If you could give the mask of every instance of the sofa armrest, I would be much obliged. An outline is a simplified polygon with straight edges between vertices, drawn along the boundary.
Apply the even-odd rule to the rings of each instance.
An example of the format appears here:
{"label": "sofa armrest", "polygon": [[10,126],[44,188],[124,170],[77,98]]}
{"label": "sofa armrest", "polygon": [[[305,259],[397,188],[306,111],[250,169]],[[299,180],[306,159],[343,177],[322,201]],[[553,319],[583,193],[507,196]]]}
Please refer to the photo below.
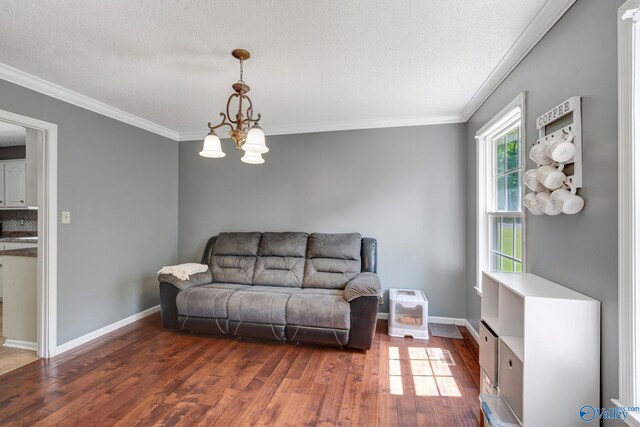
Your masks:
{"label": "sofa armrest", "polygon": [[365,272],[359,274],[348,282],[345,288],[344,295],[346,301],[350,302],[361,297],[380,297],[382,293],[381,283],[377,274],[369,272]]}
{"label": "sofa armrest", "polygon": [[213,280],[212,275],[210,270],[207,271],[190,275],[189,280],[182,280],[170,274],[162,274],[158,276],[158,281],[161,283],[167,283],[171,284],[182,291],[191,287],[212,283]]}

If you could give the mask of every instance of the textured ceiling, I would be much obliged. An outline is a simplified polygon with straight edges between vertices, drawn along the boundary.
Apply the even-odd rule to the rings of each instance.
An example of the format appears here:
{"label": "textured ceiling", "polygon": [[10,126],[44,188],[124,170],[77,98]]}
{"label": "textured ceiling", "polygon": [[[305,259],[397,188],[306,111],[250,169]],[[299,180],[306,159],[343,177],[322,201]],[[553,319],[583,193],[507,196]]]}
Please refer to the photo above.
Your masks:
{"label": "textured ceiling", "polygon": [[0,121],[0,147],[14,146],[26,144],[26,129],[23,127],[7,123]]}
{"label": "textured ceiling", "polygon": [[408,119],[454,120],[542,7],[546,0],[423,0],[389,1],[376,0],[326,1],[295,0],[229,1],[122,0],[0,1],[0,62],[179,132],[204,131],[207,120],[217,121],[238,75],[238,63],[228,54],[236,46],[250,50],[253,56],[245,65],[245,80],[252,88],[251,95],[265,130],[301,127],[323,129],[343,129],[380,120],[404,122]]}

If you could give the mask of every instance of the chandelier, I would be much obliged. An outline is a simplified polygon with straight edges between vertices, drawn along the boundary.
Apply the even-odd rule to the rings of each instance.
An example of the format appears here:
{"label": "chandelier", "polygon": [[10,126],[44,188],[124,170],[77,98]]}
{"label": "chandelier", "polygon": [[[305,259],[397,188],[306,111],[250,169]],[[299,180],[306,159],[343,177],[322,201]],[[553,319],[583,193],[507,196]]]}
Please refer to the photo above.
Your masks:
{"label": "chandelier", "polygon": [[[228,99],[226,106],[226,113],[221,112],[222,121],[213,127],[211,121],[207,124],[210,130],[204,141],[203,148],[199,156],[210,158],[221,158],[226,155],[221,148],[221,142],[215,130],[224,126],[230,126],[229,136],[235,143],[236,150],[242,149],[245,153],[241,161],[251,164],[264,164],[263,154],[269,151],[265,143],[265,135],[259,125],[260,113],[253,119],[253,105],[251,100],[246,94],[251,88],[243,81],[243,62],[250,58],[250,53],[243,49],[236,49],[231,52],[233,57],[239,60],[240,66],[240,79],[232,85],[234,91]],[[233,117],[230,112],[231,103],[237,97],[238,109]],[[243,112],[243,105],[246,100],[246,110]]]}

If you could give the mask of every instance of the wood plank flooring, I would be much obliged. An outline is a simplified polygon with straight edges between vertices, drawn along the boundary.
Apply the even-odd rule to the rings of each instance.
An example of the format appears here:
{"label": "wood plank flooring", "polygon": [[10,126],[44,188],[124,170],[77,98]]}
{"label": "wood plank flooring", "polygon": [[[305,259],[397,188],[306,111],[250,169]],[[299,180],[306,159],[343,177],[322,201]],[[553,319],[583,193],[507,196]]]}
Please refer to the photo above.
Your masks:
{"label": "wood plank flooring", "polygon": [[0,377],[0,425],[94,425],[98,426],[165,425],[242,426],[246,425],[313,426],[477,426],[480,422],[477,345],[465,328],[460,328],[466,340],[457,340],[434,337],[426,341],[389,337],[386,333],[386,321],[379,321],[373,349],[366,352],[315,346],[299,346],[245,339],[220,338],[171,333],[161,328],[159,315],[153,315],[91,343],[50,360],[42,359]]}
{"label": "wood plank flooring", "polygon": [[13,370],[28,364],[38,359],[35,351],[24,350],[5,347],[3,345],[7,338],[3,336],[3,323],[2,319],[3,313],[3,303],[0,301],[0,375],[2,375]]}

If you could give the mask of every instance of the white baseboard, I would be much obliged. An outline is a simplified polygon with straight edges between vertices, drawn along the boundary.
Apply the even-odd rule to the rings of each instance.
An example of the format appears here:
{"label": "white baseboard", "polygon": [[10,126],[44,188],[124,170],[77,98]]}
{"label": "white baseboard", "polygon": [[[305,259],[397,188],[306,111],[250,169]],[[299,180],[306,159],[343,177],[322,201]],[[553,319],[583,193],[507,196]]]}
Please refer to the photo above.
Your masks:
{"label": "white baseboard", "polygon": [[429,316],[429,322],[432,323],[447,324],[451,324],[459,326],[464,326],[465,324],[465,319],[458,318],[440,317]]}
{"label": "white baseboard", "polygon": [[[467,319],[445,317],[429,316],[429,323],[450,324],[461,326],[465,326],[474,339],[479,343],[480,339],[478,332],[474,329]],[[378,312],[377,318],[383,320],[389,320],[389,313]]]}
{"label": "white baseboard", "polygon": [[[432,323],[449,324],[453,324],[459,326],[465,326],[466,319],[456,318],[445,317],[429,316],[429,322]],[[388,320],[389,318],[389,313],[378,312],[377,319]]]}
{"label": "white baseboard", "polygon": [[160,310],[160,306],[158,305],[130,316],[126,318],[89,333],[57,346],[55,354],[56,355],[63,353],[116,330],[155,313]]}
{"label": "white baseboard", "polygon": [[465,319],[465,325],[467,329],[472,336],[476,341],[479,345],[480,341],[480,338],[478,333],[473,327],[467,319]]}
{"label": "white baseboard", "polygon": [[3,345],[5,347],[20,349],[26,350],[37,351],[37,343],[35,342],[21,341],[19,340],[7,339],[6,340]]}

